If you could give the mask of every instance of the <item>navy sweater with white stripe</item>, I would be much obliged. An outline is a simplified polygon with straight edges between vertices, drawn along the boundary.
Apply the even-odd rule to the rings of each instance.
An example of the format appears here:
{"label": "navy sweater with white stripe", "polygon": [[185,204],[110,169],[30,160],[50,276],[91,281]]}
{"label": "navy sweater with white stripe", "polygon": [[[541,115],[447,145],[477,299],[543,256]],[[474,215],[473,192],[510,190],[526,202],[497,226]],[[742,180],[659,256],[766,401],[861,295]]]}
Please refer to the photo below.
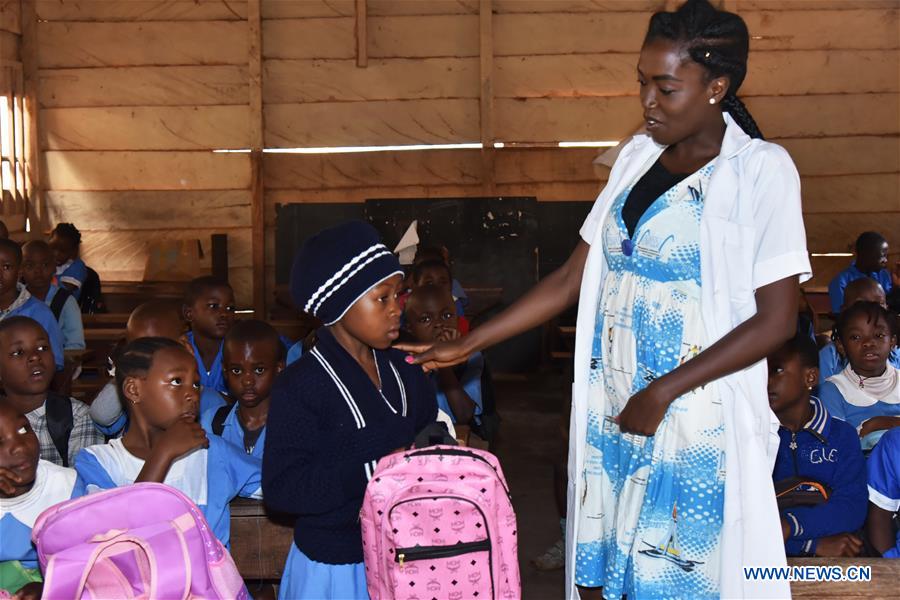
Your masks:
{"label": "navy sweater with white stripe", "polygon": [[433,388],[419,366],[406,365],[405,354],[395,350],[374,351],[382,385],[380,392],[356,361],[338,344],[328,329],[322,328],[314,349],[284,370],[275,382],[268,419],[263,464],[263,500],[271,509],[296,516],[294,540],[299,550],[312,560],[330,564],[358,563],[363,559],[360,527],[358,517],[367,483],[378,460],[393,450],[410,445],[417,433],[436,418],[436,403]]}

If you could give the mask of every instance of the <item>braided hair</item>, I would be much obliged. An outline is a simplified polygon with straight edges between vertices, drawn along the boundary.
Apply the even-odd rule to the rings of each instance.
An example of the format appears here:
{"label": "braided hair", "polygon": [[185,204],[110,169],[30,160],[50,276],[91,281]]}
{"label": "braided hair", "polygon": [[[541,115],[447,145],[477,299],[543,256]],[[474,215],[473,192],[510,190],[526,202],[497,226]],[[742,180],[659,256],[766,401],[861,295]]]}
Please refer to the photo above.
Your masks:
{"label": "braided hair", "polygon": [[116,354],[114,361],[116,372],[116,390],[123,407],[129,407],[129,402],[123,389],[126,378],[146,375],[150,370],[156,353],[167,348],[184,348],[177,342],[168,338],[154,337],[146,337],[136,339],[126,345]]}
{"label": "braided hair", "polygon": [[746,106],[735,94],[746,77],[749,48],[749,34],[746,24],[739,15],[716,9],[706,0],[688,0],[674,12],[657,12],[651,18],[644,44],[657,40],[668,40],[682,45],[690,58],[707,70],[709,79],[728,76],[731,83],[721,103],[722,110],[727,111],[744,132],[754,138],[765,139]]}

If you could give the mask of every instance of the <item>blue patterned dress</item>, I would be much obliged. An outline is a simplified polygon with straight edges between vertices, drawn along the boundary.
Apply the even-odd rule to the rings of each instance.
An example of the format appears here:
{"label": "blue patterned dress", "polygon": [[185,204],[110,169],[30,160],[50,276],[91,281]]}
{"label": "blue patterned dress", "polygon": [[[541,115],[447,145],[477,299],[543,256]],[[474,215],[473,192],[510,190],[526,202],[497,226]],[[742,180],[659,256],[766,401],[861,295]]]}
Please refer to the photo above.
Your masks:
{"label": "blue patterned dress", "polygon": [[696,389],[673,401],[654,437],[622,434],[614,420],[632,395],[703,350],[707,339],[700,312],[700,223],[704,195],[714,166],[710,163],[665,192],[649,207],[636,226],[632,243],[620,213],[634,183],[616,199],[602,226],[603,249],[609,269],[600,294],[592,349],[585,470],[585,491],[577,531],[576,584],[584,587],[603,587],[605,598],[714,598],[719,597],[719,549],[724,497],[724,429],[721,403],[712,386]]}

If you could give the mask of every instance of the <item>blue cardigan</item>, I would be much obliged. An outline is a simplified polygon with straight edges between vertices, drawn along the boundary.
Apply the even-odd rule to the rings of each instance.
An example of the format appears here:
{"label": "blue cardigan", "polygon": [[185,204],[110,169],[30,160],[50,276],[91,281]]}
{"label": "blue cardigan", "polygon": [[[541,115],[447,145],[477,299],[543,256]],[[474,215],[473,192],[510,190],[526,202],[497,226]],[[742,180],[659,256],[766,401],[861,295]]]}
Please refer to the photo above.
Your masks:
{"label": "blue cardigan", "polygon": [[828,501],[816,506],[793,507],[782,510],[781,515],[791,525],[791,532],[786,544],[786,553],[790,556],[814,555],[818,538],[837,534],[854,532],[862,526],[866,516],[868,497],[865,462],[856,431],[847,423],[831,417],[820,400],[812,396],[813,415],[809,422],[796,434],[783,426],[779,428],[780,443],[772,478],[777,482],[795,476],[812,478],[831,487],[832,494]]}
{"label": "blue cardigan", "polygon": [[327,328],[321,328],[316,346],[280,373],[273,387],[263,458],[263,494],[266,505],[279,512],[296,515],[294,543],[301,552],[314,561],[331,564],[360,563],[363,559],[359,515],[366,486],[379,459],[397,448],[409,446],[417,433],[436,418],[437,411],[434,390],[419,366],[404,363],[405,354],[394,349],[373,351],[383,387],[379,392],[358,363],[341,347]]}

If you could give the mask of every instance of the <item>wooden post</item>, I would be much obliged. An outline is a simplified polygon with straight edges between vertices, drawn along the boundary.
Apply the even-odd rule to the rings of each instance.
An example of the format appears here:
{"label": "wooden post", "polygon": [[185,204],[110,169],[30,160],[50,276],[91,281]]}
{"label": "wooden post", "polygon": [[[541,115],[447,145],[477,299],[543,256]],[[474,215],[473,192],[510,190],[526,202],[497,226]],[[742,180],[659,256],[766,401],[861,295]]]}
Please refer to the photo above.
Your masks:
{"label": "wooden post", "polygon": [[479,11],[480,18],[479,22],[480,42],[479,50],[480,62],[480,139],[482,146],[481,154],[482,158],[482,181],[485,194],[491,195],[495,194],[495,156],[493,122],[493,41],[492,18],[492,0],[480,0]]}
{"label": "wooden post", "polygon": [[21,51],[24,91],[23,109],[25,150],[26,204],[26,215],[30,220],[32,230],[41,231],[49,227],[43,201],[43,189],[41,175],[41,160],[37,128],[39,107],[37,102],[38,68],[37,53],[38,49],[37,30],[37,21],[35,0],[22,0],[21,23],[22,34]]}
{"label": "wooden post", "polygon": [[260,4],[261,0],[248,0],[249,61],[250,134],[251,198],[251,221],[253,304],[256,319],[266,319],[265,264],[264,180],[263,171],[264,125],[262,90],[262,34]]}
{"label": "wooden post", "polygon": [[355,5],[356,25],[355,23],[356,39],[357,67],[363,68],[367,67],[368,58],[367,55],[367,0],[356,0]]}

